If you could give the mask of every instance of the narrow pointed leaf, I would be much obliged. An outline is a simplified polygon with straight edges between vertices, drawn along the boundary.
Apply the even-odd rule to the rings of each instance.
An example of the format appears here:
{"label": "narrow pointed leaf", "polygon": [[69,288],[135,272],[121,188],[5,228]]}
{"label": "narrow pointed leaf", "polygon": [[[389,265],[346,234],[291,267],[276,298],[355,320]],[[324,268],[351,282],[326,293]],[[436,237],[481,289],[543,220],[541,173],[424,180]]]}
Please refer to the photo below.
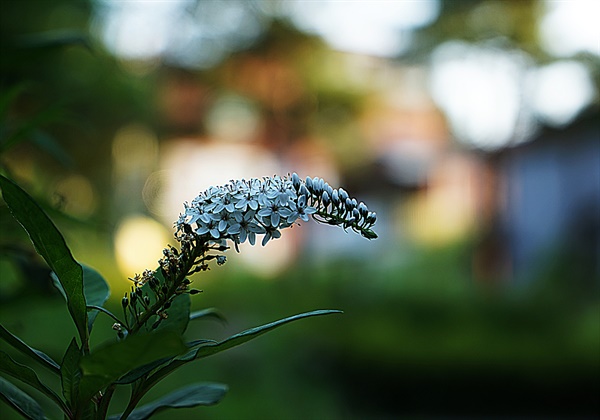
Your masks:
{"label": "narrow pointed leaf", "polygon": [[29,346],[19,338],[8,331],[4,326],[0,325],[0,338],[1,338],[13,347],[21,352],[56,374],[60,374],[60,366],[46,354]]}
{"label": "narrow pointed leaf", "polygon": [[68,298],[64,289],[58,278],[54,272],[51,272],[50,275],[52,282],[53,286],[57,289],[64,299],[66,303],[67,301],[68,303]]}
{"label": "narrow pointed leaf", "polygon": [[62,409],[65,414],[69,414],[69,410],[58,395],[40,381],[36,373],[30,368],[24,365],[22,365],[13,360],[7,353],[0,351],[0,371],[5,373],[33,387],[41,392],[57,404]]}
{"label": "narrow pointed leaf", "polygon": [[109,344],[83,357],[80,364],[83,375],[80,382],[79,391],[79,400],[83,401],[89,399],[99,391],[130,371],[159,359],[175,356],[184,353],[187,348],[179,335],[169,330],[147,334],[131,336],[125,340]]}
{"label": "narrow pointed leaf", "polygon": [[[119,384],[127,384],[132,383],[144,376],[148,374],[175,359],[179,357],[169,357],[167,358],[160,359],[135,369],[129,372],[118,380],[116,383]],[[186,343],[188,349],[194,349],[189,351],[193,354],[195,354],[196,348],[200,345],[210,343],[217,343],[216,341],[212,340],[201,339]],[[181,357],[185,357],[185,354],[181,356]]]}
{"label": "narrow pointed leaf", "polygon": [[167,363],[171,361],[175,357],[169,357],[165,358],[159,359],[144,365],[132,370],[123,376],[115,382],[120,385],[132,383],[156,369]]}
{"label": "narrow pointed leaf", "polygon": [[337,310],[315,310],[317,311],[307,312],[286,318],[267,324],[244,331],[215,344],[207,344],[198,348],[194,357],[196,359],[203,358],[237,346],[247,342],[274,329],[291,322],[302,319],[315,316],[319,316],[344,312]]}
{"label": "narrow pointed leaf", "polygon": [[26,49],[46,49],[61,48],[71,46],[81,46],[92,52],[93,48],[87,35],[77,30],[53,30],[51,31],[39,32],[22,36],[17,39],[17,43],[18,47]]}
{"label": "narrow pointed leaf", "polygon": [[286,318],[241,332],[220,342],[209,342],[201,346],[195,350],[189,351],[185,354],[172,360],[169,364],[159,369],[148,378],[144,385],[144,393],[162,379],[179,367],[191,361],[209,356],[218,353],[247,342],[274,329],[291,322],[309,317],[343,313],[341,310],[317,310],[300,314]]}
{"label": "narrow pointed leaf", "polygon": [[[110,295],[110,289],[105,279],[94,269],[86,265],[82,265],[83,271],[84,293],[87,306],[88,305],[102,306],[106,301]],[[93,324],[98,313],[98,310],[93,310],[88,313],[88,330],[91,332]]]}
{"label": "narrow pointed leaf", "polygon": [[46,418],[40,405],[28,394],[4,378],[0,377],[0,399],[3,400],[20,414],[26,418],[34,420],[38,420]]}
{"label": "narrow pointed leaf", "polygon": [[[87,306],[102,306],[106,301],[110,295],[110,289],[108,284],[101,274],[94,269],[82,263],[83,272],[84,292]],[[55,273],[53,271],[51,274],[53,285],[60,293],[67,302],[66,293]],[[91,331],[99,310],[90,310],[88,313],[88,330]]]}
{"label": "narrow pointed leaf", "polygon": [[81,371],[79,367],[79,363],[82,355],[74,337],[66,351],[61,364],[61,375],[62,393],[71,409],[75,407],[77,399],[77,392],[81,376]]}
{"label": "narrow pointed leaf", "polygon": [[[227,386],[222,384],[208,383],[198,383],[186,387],[173,392],[156,401],[150,403],[140,407],[132,412],[127,419],[132,420],[144,420],[159,412],[169,408],[189,408],[199,406],[208,406],[216,404],[224,397],[228,390]],[[119,417],[115,416],[110,419],[116,419]]]}
{"label": "narrow pointed leaf", "polygon": [[83,270],[80,264],[75,261],[62,235],[40,206],[22,189],[12,181],[0,175],[0,186],[2,190],[2,195],[13,216],[26,230],[37,251],[43,258],[57,276],[67,297],[67,303],[68,309],[77,329],[82,344],[87,346],[88,341],[87,314],[86,304],[83,289]]}
{"label": "narrow pointed leaf", "polygon": [[212,318],[217,320],[223,323],[227,322],[225,317],[215,308],[208,308],[201,310],[192,312],[190,315],[190,321],[208,318]]}

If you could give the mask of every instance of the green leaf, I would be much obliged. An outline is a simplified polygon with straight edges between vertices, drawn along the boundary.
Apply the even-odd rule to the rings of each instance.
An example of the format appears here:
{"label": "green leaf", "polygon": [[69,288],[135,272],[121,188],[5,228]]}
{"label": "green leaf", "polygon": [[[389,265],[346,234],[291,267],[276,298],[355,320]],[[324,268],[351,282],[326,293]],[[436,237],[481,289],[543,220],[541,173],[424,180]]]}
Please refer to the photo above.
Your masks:
{"label": "green leaf", "polygon": [[34,49],[48,49],[61,48],[71,46],[81,46],[91,51],[93,50],[88,36],[84,33],[78,30],[52,30],[24,35],[17,39],[17,45],[19,48]]}
{"label": "green leaf", "polygon": [[[87,306],[88,305],[102,306],[106,301],[110,295],[110,290],[107,282],[96,270],[86,265],[82,265],[83,269],[83,273],[84,293]],[[98,313],[98,310],[93,310],[88,313],[88,330],[91,332],[93,324]]]}
{"label": "green leaf", "polygon": [[[228,390],[227,386],[222,384],[208,383],[198,383],[180,389],[169,394],[158,400],[135,409],[128,417],[129,420],[141,420],[146,419],[159,412],[168,408],[189,408],[199,406],[207,406],[217,404],[224,397]],[[116,420],[120,416],[112,416],[110,420]]]}
{"label": "green leaf", "polygon": [[[175,356],[173,357],[163,358],[135,369],[129,372],[118,380],[116,383],[119,384],[127,384],[132,383],[144,376],[166,364],[175,358]],[[188,349],[196,347],[202,344],[211,343],[217,343],[216,341],[212,340],[201,339],[186,343]]]}
{"label": "green leaf", "polygon": [[59,279],[67,298],[67,306],[78,331],[82,345],[87,348],[89,335],[87,325],[87,311],[83,288],[83,268],[75,261],[60,232],[33,198],[12,181],[0,175],[0,185],[3,197],[12,214],[27,232],[37,251],[44,259]]}
{"label": "green leaf", "polygon": [[153,333],[131,336],[122,341],[109,344],[83,357],[80,364],[83,375],[80,382],[79,393],[79,400],[84,401],[92,397],[99,391],[130,371],[159,359],[184,353],[187,349],[180,335],[170,330],[165,330]]}
{"label": "green leaf", "polygon": [[181,294],[172,301],[171,305],[167,311],[168,315],[168,318],[162,321],[159,325],[156,330],[172,330],[180,334],[183,334],[187,328],[189,322],[191,301],[189,294]]}
{"label": "green leaf", "polygon": [[14,361],[7,353],[0,351],[0,371],[1,371],[33,387],[41,392],[57,404],[62,409],[65,414],[70,415],[70,411],[57,394],[41,382],[34,371],[30,368],[24,365],[22,365]]}
{"label": "green leaf", "polygon": [[79,363],[82,355],[74,337],[64,355],[61,365],[61,375],[62,393],[71,409],[75,407],[77,399],[77,392],[81,376],[81,371],[79,367]]}
{"label": "green leaf", "polygon": [[156,369],[167,363],[175,357],[168,357],[166,358],[159,359],[152,362],[144,365],[132,370],[123,376],[115,382],[120,385],[132,383]]}
{"label": "green leaf", "polygon": [[13,408],[23,416],[29,419],[36,420],[46,418],[39,404],[29,395],[10,382],[1,377],[0,378],[0,398]]}
{"label": "green leaf", "polygon": [[215,308],[209,308],[201,310],[192,312],[189,317],[190,321],[206,318],[213,318],[223,323],[227,323],[226,318]]}
{"label": "green leaf", "polygon": [[44,353],[29,346],[19,338],[8,331],[5,327],[0,324],[0,338],[1,338],[13,347],[42,365],[51,371],[57,374],[60,374],[60,367],[57,363]]}
{"label": "green leaf", "polygon": [[203,358],[218,353],[247,342],[278,327],[294,321],[310,317],[339,313],[344,313],[339,310],[317,310],[296,315],[244,331],[228,338],[220,342],[214,342],[202,343],[199,348],[189,351],[184,355],[176,358],[167,365],[159,369],[146,380],[144,384],[144,388],[139,392],[144,393],[162,379],[179,367],[193,360]]}
{"label": "green leaf", "polygon": [[[199,359],[218,353],[247,342],[274,329],[291,322],[302,319],[315,316],[319,316],[343,312],[339,310],[315,310],[317,311],[307,312],[286,318],[267,324],[244,331],[215,344],[209,343],[200,347],[196,350],[193,359]],[[180,360],[192,360],[187,358],[191,354],[189,353]]]}

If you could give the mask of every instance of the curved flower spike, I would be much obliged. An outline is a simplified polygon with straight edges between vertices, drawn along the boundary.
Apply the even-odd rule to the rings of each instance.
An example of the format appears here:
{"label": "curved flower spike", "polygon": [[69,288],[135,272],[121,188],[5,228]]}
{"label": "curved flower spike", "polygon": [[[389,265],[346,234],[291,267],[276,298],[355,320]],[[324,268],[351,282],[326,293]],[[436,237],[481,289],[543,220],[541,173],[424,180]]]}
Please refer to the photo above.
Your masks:
{"label": "curved flower spike", "polygon": [[130,334],[144,327],[157,328],[165,317],[175,298],[183,293],[196,294],[195,289],[190,289],[191,281],[187,277],[195,273],[209,269],[208,262],[214,259],[219,266],[226,262],[225,256],[219,254],[229,249],[227,242],[231,240],[238,251],[238,245],[247,241],[252,245],[256,244],[258,235],[262,235],[262,246],[281,236],[281,230],[292,226],[300,220],[308,221],[310,217],[317,221],[355,231],[368,239],[374,239],[378,237],[372,229],[376,220],[376,213],[369,211],[364,203],[350,197],[343,188],[335,189],[318,177],[302,179],[296,173],[283,177],[277,176],[246,180],[233,180],[223,186],[211,187],[194,198],[190,204],[184,202],[184,211],[175,223],[176,231],[175,238],[180,244],[180,250],[170,246],[164,249],[157,272],[147,271],[133,279],[135,285],[123,302],[123,309],[126,316],[125,327]]}
{"label": "curved flower spike", "polygon": [[375,220],[364,203],[357,204],[357,200],[349,197],[345,190],[332,188],[323,179],[306,177],[304,181],[295,173],[291,175],[284,177],[275,176],[258,179],[232,181],[220,187],[212,187],[203,192],[188,205],[176,224],[178,235],[191,232],[205,241],[230,240],[237,244],[244,242],[251,237],[247,233],[264,234],[263,244],[280,236],[279,230],[292,226],[299,218],[307,222],[309,214],[317,221],[352,229],[370,240],[378,237],[372,230]]}

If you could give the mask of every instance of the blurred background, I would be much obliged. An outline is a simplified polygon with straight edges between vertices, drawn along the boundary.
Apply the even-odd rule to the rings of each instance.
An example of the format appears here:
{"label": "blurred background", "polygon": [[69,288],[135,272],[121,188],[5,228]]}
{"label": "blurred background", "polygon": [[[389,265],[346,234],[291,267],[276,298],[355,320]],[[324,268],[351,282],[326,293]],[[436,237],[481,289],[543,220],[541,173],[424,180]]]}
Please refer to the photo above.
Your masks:
{"label": "blurred background", "polygon": [[[599,127],[600,1],[488,0],[353,1],[231,0],[112,1],[106,0],[4,1],[0,4],[1,171],[16,180],[42,204],[60,228],[77,259],[101,271],[112,286],[109,307],[116,310],[133,274],[155,267],[183,205],[207,187],[236,179],[292,173],[322,177],[334,186],[342,186],[379,215],[374,242],[312,221],[261,248],[242,246],[239,254],[229,251],[227,265],[195,276],[193,285],[205,292],[193,298],[194,309],[218,307],[228,320],[226,325],[202,320],[190,326],[189,337],[221,339],[241,330],[303,311],[321,308],[345,310],[345,315],[307,320],[193,365],[160,384],[147,400],[194,381],[224,382],[231,390],[218,406],[177,411],[177,418],[236,419],[352,419],[412,416],[592,416],[600,414],[600,140]],[[73,335],[66,310],[26,235],[0,203],[0,322],[28,343],[59,360]],[[99,318],[92,338],[96,344],[112,337],[111,320]],[[115,400],[110,411],[119,413],[127,399]]]}

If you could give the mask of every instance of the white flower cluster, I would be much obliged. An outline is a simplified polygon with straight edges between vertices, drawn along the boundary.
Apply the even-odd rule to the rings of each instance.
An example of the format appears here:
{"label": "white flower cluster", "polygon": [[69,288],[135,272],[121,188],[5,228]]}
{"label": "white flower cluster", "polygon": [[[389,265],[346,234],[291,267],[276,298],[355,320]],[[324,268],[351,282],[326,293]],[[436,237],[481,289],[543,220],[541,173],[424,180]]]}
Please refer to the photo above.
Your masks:
{"label": "white flower cluster", "polygon": [[185,211],[176,223],[178,232],[193,233],[210,241],[232,240],[237,244],[247,241],[253,245],[256,241],[256,235],[263,235],[262,245],[281,236],[280,230],[291,226],[299,219],[308,222],[309,215],[318,221],[353,229],[369,239],[378,237],[371,229],[376,220],[375,213],[369,211],[364,203],[358,203],[342,189],[334,189],[320,178],[307,178],[304,182],[295,173],[287,177],[274,176],[257,179],[231,181],[225,185],[218,187],[212,187],[202,193],[189,204],[185,203]]}

